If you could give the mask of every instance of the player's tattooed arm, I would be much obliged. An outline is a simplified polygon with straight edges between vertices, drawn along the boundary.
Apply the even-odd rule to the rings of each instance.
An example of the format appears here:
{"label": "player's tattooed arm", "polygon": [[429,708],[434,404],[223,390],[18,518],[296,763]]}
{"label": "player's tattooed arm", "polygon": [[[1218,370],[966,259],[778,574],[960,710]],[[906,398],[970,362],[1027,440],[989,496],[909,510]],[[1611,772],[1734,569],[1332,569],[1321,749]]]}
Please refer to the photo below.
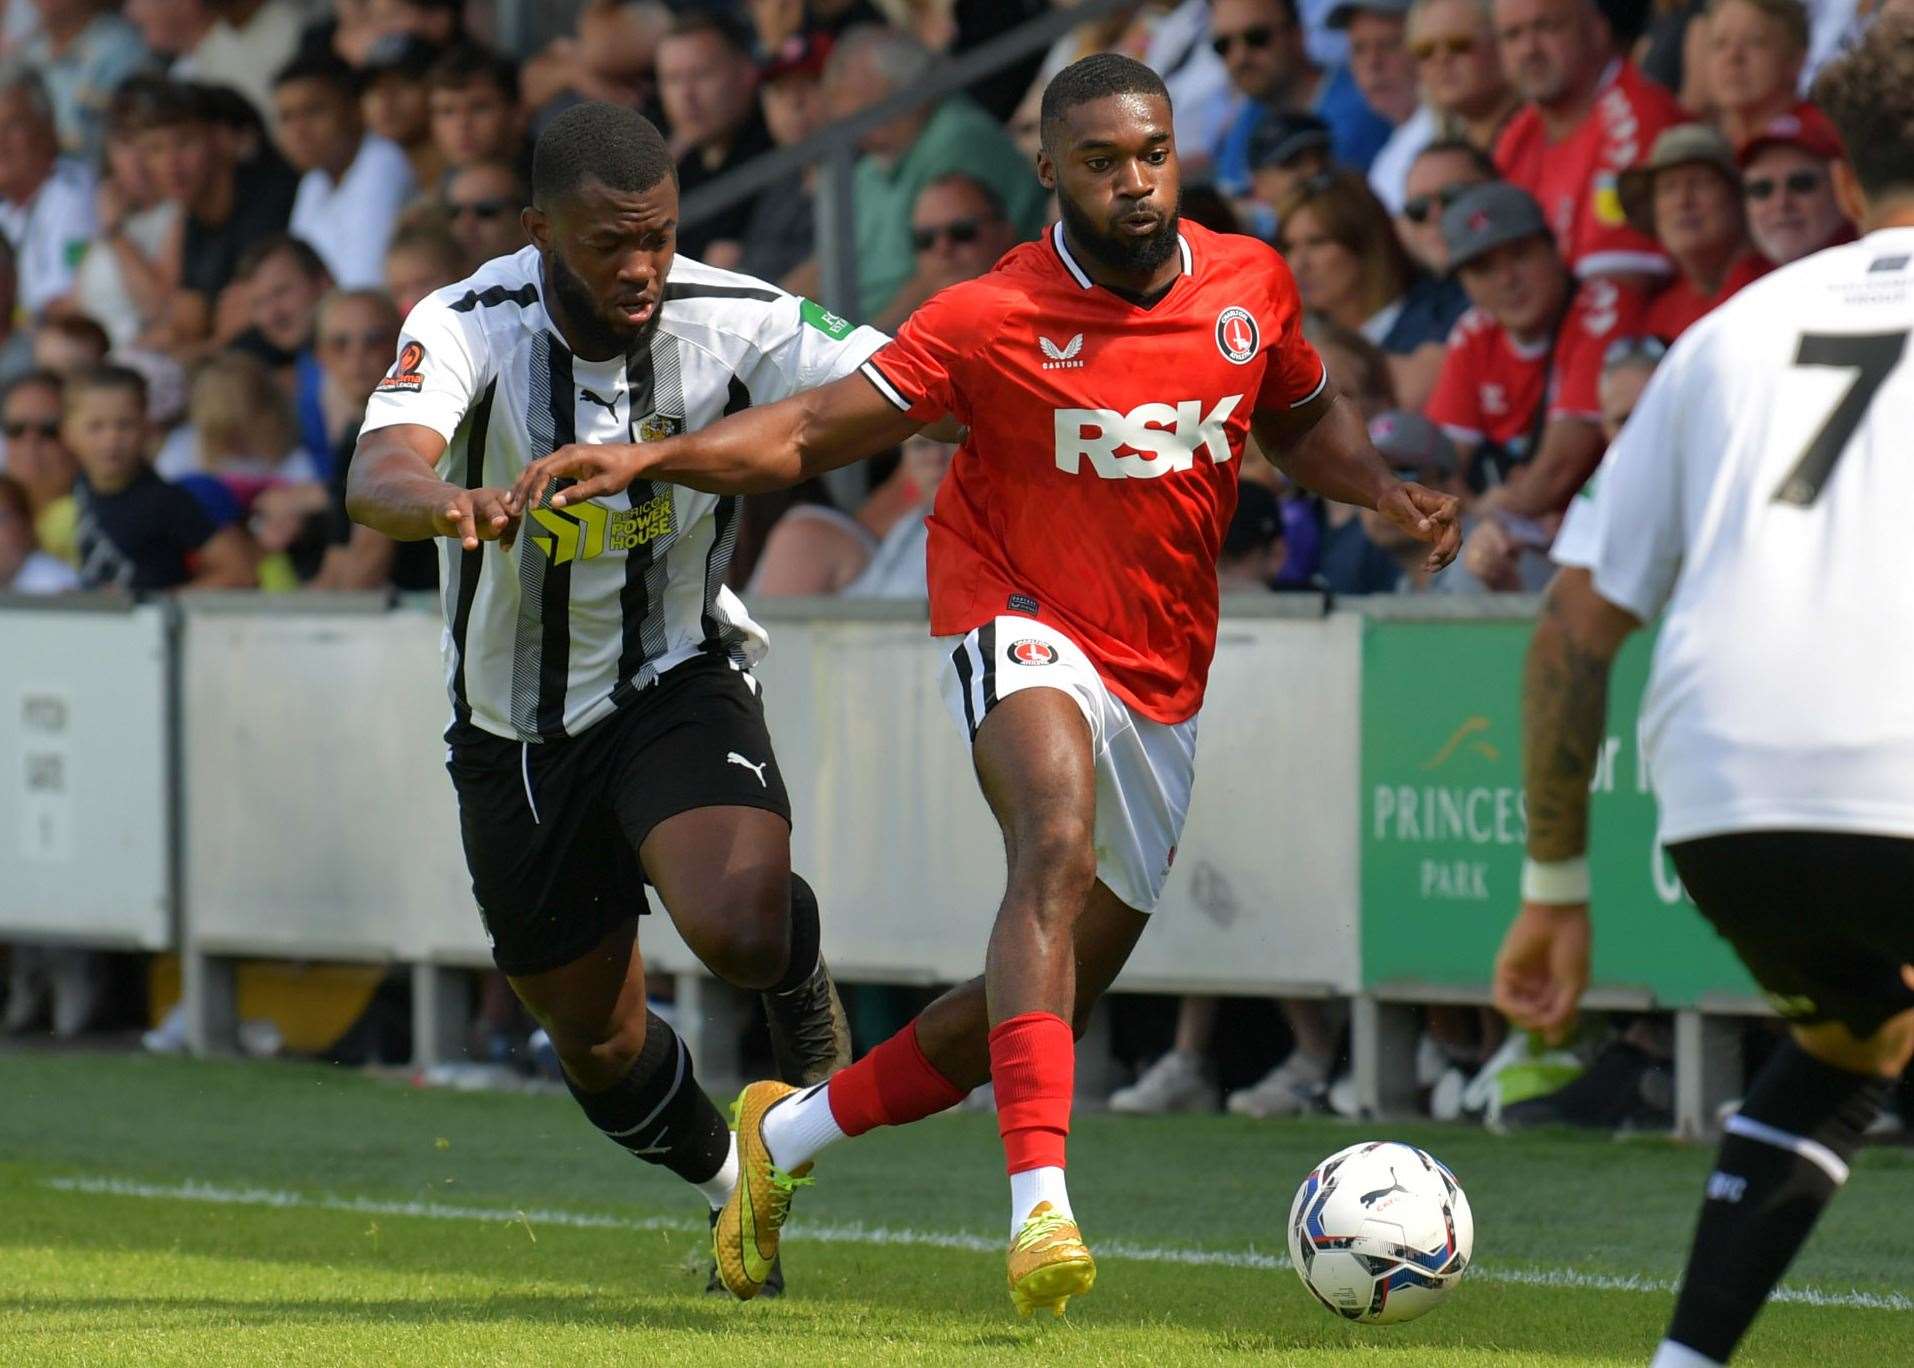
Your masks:
{"label": "player's tattooed arm", "polygon": [[1588,570],[1565,568],[1549,587],[1525,662],[1523,705],[1524,756],[1529,856],[1536,861],[1551,863],[1582,857],[1587,851],[1589,789],[1605,738],[1608,684],[1613,659],[1628,635],[1640,625],[1634,617],[1597,594]]}
{"label": "player's tattooed arm", "polygon": [[853,375],[765,406],[748,408],[701,429],[656,442],[568,446],[525,467],[512,491],[513,507],[521,510],[536,504],[555,478],[577,481],[551,494],[551,506],[562,507],[620,491],[637,479],[663,481],[715,494],[748,494],[786,488],[888,449],[925,426],[901,411],[861,375]]}
{"label": "player's tattooed arm", "polygon": [[519,521],[505,490],[485,488],[469,489],[440,480],[434,466],[446,443],[436,431],[421,425],[399,424],[365,433],[358,442],[348,474],[346,505],[350,519],[396,540],[415,541],[438,537],[457,538],[465,550],[476,550],[483,540],[497,540],[508,548],[514,540]]}

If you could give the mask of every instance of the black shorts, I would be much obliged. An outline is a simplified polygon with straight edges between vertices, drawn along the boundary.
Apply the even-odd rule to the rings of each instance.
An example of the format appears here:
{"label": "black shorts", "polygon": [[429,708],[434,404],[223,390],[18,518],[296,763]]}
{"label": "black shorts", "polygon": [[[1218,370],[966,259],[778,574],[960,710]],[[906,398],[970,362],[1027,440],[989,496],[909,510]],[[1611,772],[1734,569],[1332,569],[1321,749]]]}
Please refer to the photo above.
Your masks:
{"label": "black shorts", "polygon": [[776,762],[755,681],[720,659],[700,657],[669,671],[629,705],[575,737],[527,745],[458,723],[447,733],[448,767],[458,797],[462,838],[475,896],[500,970],[517,977],[571,964],[619,925],[647,910],[638,850],[653,827],[678,813],[706,807],[739,806],[767,809],[790,821],[789,800]]}
{"label": "black shorts", "polygon": [[1778,1011],[1791,1022],[1806,1025],[1837,1021],[1861,1039],[1873,1036],[1888,1019],[1914,1007],[1914,992],[1902,977],[1902,966],[1914,960],[1914,839],[1832,832],[1762,831],[1708,837],[1672,844],[1667,849],[1691,898],[1741,958]]}

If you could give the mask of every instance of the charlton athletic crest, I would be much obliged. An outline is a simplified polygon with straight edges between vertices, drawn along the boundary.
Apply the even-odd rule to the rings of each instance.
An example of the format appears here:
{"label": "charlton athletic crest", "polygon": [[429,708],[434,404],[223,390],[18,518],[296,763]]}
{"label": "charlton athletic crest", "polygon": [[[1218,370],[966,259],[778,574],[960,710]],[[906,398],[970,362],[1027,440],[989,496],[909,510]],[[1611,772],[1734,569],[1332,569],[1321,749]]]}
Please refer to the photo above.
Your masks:
{"label": "charlton athletic crest", "polygon": [[1059,654],[1048,642],[1028,638],[1015,641],[1008,649],[1009,658],[1016,663],[1028,666],[1042,666],[1056,663]]}
{"label": "charlton athletic crest", "polygon": [[1232,306],[1222,311],[1216,322],[1215,337],[1219,350],[1233,364],[1246,364],[1258,353],[1259,331],[1254,317],[1242,307]]}

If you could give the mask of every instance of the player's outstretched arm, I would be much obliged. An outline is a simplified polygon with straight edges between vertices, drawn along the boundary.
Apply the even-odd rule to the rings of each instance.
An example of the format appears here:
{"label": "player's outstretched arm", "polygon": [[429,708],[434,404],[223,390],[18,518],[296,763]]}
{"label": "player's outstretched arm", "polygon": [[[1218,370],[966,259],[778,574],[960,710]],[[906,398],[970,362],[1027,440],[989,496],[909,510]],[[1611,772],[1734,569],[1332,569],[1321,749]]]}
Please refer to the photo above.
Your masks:
{"label": "player's outstretched arm", "polygon": [[1255,412],[1252,422],[1257,443],[1279,469],[1302,486],[1337,501],[1377,510],[1415,537],[1432,545],[1427,567],[1433,572],[1445,568],[1461,547],[1460,500],[1415,483],[1398,480],[1373,445],[1356,405],[1327,385],[1317,398],[1295,409]]}
{"label": "player's outstretched arm", "polygon": [[621,491],[636,479],[661,481],[716,494],[749,494],[784,488],[883,451],[919,431],[925,425],[903,413],[860,375],[853,375],[765,406],[749,408],[699,430],[656,442],[568,446],[526,466],[512,491],[513,509],[534,507],[553,479],[566,478],[579,482],[552,494],[551,505],[556,508]]}
{"label": "player's outstretched arm", "polygon": [[457,538],[465,550],[477,550],[483,540],[496,540],[508,548],[515,536],[519,521],[505,490],[469,489],[447,483],[437,476],[435,466],[447,443],[435,430],[421,425],[401,424],[369,431],[359,439],[348,474],[346,508],[352,520],[399,541],[417,541],[439,536]]}

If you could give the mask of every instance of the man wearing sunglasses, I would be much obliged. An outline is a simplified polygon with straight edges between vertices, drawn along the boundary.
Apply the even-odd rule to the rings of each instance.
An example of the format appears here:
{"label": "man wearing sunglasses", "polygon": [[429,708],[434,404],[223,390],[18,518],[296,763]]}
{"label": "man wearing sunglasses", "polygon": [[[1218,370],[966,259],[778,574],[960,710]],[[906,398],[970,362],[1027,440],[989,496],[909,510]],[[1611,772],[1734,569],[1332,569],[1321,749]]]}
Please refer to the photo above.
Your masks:
{"label": "man wearing sunglasses", "polygon": [[1498,134],[1520,104],[1505,75],[1489,9],[1483,0],[1415,0],[1408,14],[1408,51],[1415,62],[1423,98],[1437,115],[1445,136],[1462,138],[1487,153],[1493,149]]}
{"label": "man wearing sunglasses", "polygon": [[475,271],[489,260],[515,253],[528,243],[518,213],[528,199],[519,176],[503,161],[483,160],[452,173],[446,183],[443,206],[451,231],[466,255],[467,271]]}
{"label": "man wearing sunglasses", "polygon": [[1830,167],[1845,156],[1841,141],[1830,120],[1811,105],[1775,118],[1737,153],[1750,233],[1761,254],[1774,265],[1781,266],[1827,247],[1853,240],[1854,228],[1841,209],[1834,192]]}
{"label": "man wearing sunglasses", "polygon": [[882,331],[894,331],[919,305],[946,286],[985,274],[1020,237],[1007,219],[1000,199],[989,186],[964,172],[951,172],[928,183],[918,196],[912,212],[911,234],[917,272],[874,324]]}
{"label": "man wearing sunglasses", "polygon": [[1371,187],[1393,215],[1402,205],[1407,170],[1417,153],[1437,135],[1438,123],[1434,111],[1420,102],[1416,63],[1404,41],[1410,0],[1342,0],[1328,15],[1329,28],[1348,32],[1351,71],[1367,105],[1391,125],[1392,132],[1368,169]]}

